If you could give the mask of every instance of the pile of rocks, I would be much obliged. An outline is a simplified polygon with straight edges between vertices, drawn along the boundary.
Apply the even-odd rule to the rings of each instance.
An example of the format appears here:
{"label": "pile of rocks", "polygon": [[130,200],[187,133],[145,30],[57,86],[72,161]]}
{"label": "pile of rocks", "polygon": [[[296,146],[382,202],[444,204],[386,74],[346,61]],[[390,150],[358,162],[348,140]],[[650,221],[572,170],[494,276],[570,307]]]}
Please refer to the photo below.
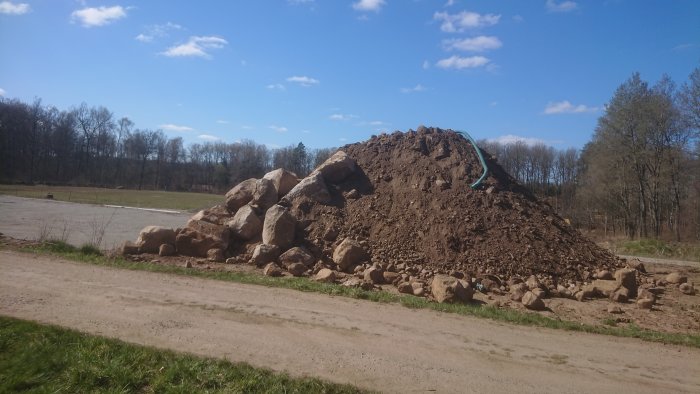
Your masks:
{"label": "pile of rocks", "polygon": [[[538,200],[502,170],[495,159],[485,153],[489,174],[481,188],[473,189],[468,185],[481,174],[482,168],[472,146],[460,134],[447,130],[421,127],[418,131],[379,136],[362,143],[344,146],[303,180],[285,169],[277,169],[258,179],[248,179],[235,186],[226,194],[224,203],[194,214],[183,228],[171,229],[151,226],[144,229],[135,243],[125,244],[122,251],[127,254],[146,253],[193,256],[216,262],[254,265],[263,269],[265,275],[309,276],[316,280],[370,289],[383,284],[393,285],[402,293],[431,297],[441,302],[459,302],[471,299],[475,291],[510,296],[531,309],[544,309],[543,298],[556,295],[586,298],[599,289],[581,288],[593,279],[603,280],[600,271],[612,272],[621,267],[621,261],[582,236],[546,204]],[[619,298],[635,296],[616,288],[614,292]]]}

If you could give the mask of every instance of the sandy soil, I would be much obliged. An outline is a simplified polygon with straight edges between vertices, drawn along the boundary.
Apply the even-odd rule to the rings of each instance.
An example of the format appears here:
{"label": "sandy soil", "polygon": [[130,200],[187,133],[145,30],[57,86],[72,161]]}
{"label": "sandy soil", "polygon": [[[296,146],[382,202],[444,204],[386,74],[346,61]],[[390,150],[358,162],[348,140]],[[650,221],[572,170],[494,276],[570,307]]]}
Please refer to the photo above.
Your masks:
{"label": "sandy soil", "polygon": [[0,314],[66,326],[90,333],[119,338],[126,341],[249,363],[299,375],[309,375],[386,392],[590,392],[700,392],[700,349],[649,343],[637,340],[506,325],[485,320],[295,291],[160,274],[113,269],[3,251],[0,255]]}
{"label": "sandy soil", "polygon": [[81,245],[90,242],[93,234],[104,224],[107,230],[100,246],[104,249],[109,249],[128,240],[135,240],[140,230],[149,225],[158,225],[175,228],[183,226],[191,215],[190,213],[168,213],[137,209],[116,208],[94,205],[0,195],[0,233],[19,239],[37,239],[44,227],[50,229],[50,238],[61,239],[64,226],[69,229],[66,241],[75,245]]}

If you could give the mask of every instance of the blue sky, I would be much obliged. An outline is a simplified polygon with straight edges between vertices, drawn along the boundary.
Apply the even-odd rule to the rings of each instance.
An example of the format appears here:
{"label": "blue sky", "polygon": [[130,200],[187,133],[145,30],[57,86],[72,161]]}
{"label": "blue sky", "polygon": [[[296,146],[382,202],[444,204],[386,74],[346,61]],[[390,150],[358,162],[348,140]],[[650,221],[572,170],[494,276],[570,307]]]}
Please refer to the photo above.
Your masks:
{"label": "blue sky", "polygon": [[311,148],[338,146],[368,138],[383,131],[414,129],[421,124],[469,131],[477,139],[542,141],[558,148],[581,147],[590,139],[597,120],[614,90],[636,70],[652,84],[666,72],[680,85],[700,62],[700,1],[663,1],[623,0],[591,1],[536,0],[524,1],[372,0],[144,1],[0,0],[0,95],[28,101],[40,96],[44,103],[66,109],[84,102],[108,107],[119,118],[127,115],[140,128],[161,129],[170,136],[181,136],[188,142],[253,140],[273,146],[285,146],[302,141]]}

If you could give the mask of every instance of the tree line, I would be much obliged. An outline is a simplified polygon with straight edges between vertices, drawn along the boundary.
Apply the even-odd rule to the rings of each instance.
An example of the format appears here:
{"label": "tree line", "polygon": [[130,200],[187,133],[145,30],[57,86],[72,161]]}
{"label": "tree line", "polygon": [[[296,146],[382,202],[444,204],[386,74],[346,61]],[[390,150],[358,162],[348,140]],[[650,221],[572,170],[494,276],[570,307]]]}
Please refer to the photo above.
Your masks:
{"label": "tree line", "polygon": [[667,75],[651,86],[636,73],[618,87],[598,121],[592,139],[580,152],[574,149],[557,150],[544,144],[528,145],[522,141],[506,144],[480,140],[480,146],[497,157],[500,164],[512,175],[538,195],[546,199],[564,216],[589,229],[599,229],[606,234],[622,234],[631,238],[668,236],[677,239],[700,239],[700,68],[696,68],[679,88]]}
{"label": "tree line", "polygon": [[247,140],[235,143],[214,142],[196,143],[186,146],[181,137],[168,138],[161,130],[139,129],[126,117],[116,118],[112,112],[103,106],[90,106],[84,103],[67,111],[44,105],[39,98],[31,103],[8,99],[0,99],[0,182],[40,183],[189,191],[222,192],[243,180],[261,176],[272,169],[283,167],[303,177],[335,151],[329,148],[309,150],[303,144],[275,149]]}
{"label": "tree line", "polygon": [[[631,238],[670,236],[680,239],[700,239],[700,68],[696,68],[679,88],[667,75],[651,86],[636,73],[618,87],[597,123],[592,140],[580,151],[573,148],[559,150],[544,144],[529,145],[521,141],[505,144],[484,140],[478,144],[494,156],[507,171],[536,194],[545,199],[563,216],[588,229],[600,229],[606,234],[622,234]],[[185,145],[181,137],[168,138],[161,130],[138,129],[128,117],[117,118],[105,107],[84,104],[64,111],[44,104],[38,99],[31,103],[0,98],[0,182],[44,183],[189,191],[223,192],[243,180],[260,176],[273,169],[283,167],[303,177],[334,152],[335,148],[307,150],[304,144],[275,149],[248,140],[236,143],[210,142]]]}

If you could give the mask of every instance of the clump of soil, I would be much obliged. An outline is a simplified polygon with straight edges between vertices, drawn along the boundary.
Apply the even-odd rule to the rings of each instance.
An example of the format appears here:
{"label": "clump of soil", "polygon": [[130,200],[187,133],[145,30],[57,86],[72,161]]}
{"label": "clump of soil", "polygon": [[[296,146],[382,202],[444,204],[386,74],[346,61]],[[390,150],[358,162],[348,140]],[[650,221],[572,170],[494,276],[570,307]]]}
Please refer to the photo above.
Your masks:
{"label": "clump of soil", "polygon": [[493,274],[505,277],[539,274],[556,278],[585,281],[598,269],[613,270],[621,264],[615,256],[587,239],[554,212],[553,208],[535,197],[504,171],[495,158],[482,150],[488,169],[488,176],[478,188],[469,185],[479,178],[483,170],[474,147],[459,133],[449,130],[421,127],[416,131],[376,136],[365,142],[347,145],[340,149],[357,162],[357,171],[341,183],[328,186],[333,201],[327,205],[305,201],[297,202],[291,207],[293,215],[307,225],[302,242],[317,255],[330,256],[334,247],[346,237],[366,241],[373,263],[401,264],[439,272],[461,271],[474,274]]}

